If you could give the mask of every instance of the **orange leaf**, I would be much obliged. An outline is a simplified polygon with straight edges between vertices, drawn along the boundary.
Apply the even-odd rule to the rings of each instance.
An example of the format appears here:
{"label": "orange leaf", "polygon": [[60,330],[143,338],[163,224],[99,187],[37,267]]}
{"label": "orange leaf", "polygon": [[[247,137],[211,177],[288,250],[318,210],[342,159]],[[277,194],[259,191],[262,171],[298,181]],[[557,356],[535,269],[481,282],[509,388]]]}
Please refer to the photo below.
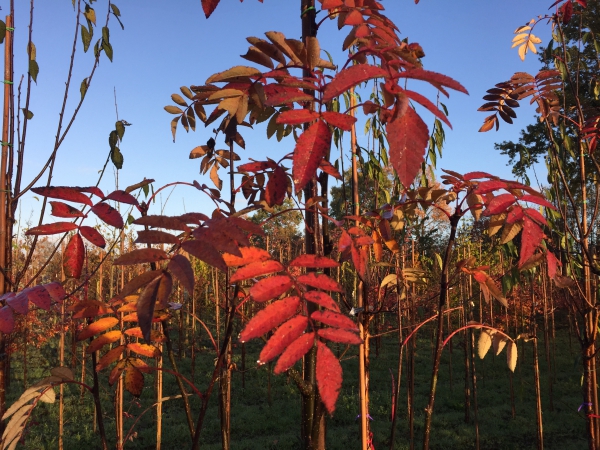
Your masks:
{"label": "orange leaf", "polygon": [[106,317],[98,320],[94,322],[80,332],[77,337],[78,341],[84,340],[99,333],[104,331],[118,324],[119,320],[114,317]]}
{"label": "orange leaf", "polygon": [[238,247],[242,255],[241,257],[226,253],[223,254],[223,258],[225,262],[228,267],[236,267],[246,265],[258,261],[263,261],[271,259],[271,256],[266,250],[255,247]]}
{"label": "orange leaf", "polygon": [[125,375],[125,383],[124,385],[126,390],[136,397],[140,397],[144,386],[144,377],[142,373],[137,368],[131,367],[127,367]]}
{"label": "orange leaf", "polygon": [[252,278],[259,276],[282,271],[286,268],[279,262],[274,260],[268,260],[266,261],[259,261],[252,263],[237,270],[232,276],[230,280],[231,283]]}
{"label": "orange leaf", "polygon": [[159,349],[152,345],[137,343],[129,343],[126,348],[140,355],[154,358],[159,357],[161,353]]}
{"label": "orange leaf", "polygon": [[96,351],[101,349],[104,345],[109,344],[115,342],[121,338],[122,334],[120,330],[114,330],[106,333],[96,338],[92,341],[90,343],[86,349],[86,353],[90,354]]}
{"label": "orange leaf", "polygon": [[95,370],[98,372],[102,370],[112,364],[113,362],[117,361],[125,349],[125,345],[120,345],[110,350],[105,354],[101,357],[96,366]]}

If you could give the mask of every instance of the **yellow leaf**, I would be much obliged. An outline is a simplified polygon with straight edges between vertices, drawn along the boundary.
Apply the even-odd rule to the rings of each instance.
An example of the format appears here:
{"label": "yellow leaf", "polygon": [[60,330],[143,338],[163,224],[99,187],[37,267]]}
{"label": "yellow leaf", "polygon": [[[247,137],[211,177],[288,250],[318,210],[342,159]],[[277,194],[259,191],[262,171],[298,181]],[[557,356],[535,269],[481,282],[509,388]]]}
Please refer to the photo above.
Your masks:
{"label": "yellow leaf", "polygon": [[513,373],[515,369],[518,356],[518,352],[516,343],[513,341],[511,341],[507,349],[507,363],[509,368]]}
{"label": "yellow leaf", "polygon": [[238,78],[239,77],[247,77],[260,75],[261,71],[255,68],[244,66],[237,66],[222,72],[217,73],[213,75],[206,80],[206,84],[217,82],[225,81]]}
{"label": "yellow leaf", "polygon": [[527,51],[527,46],[528,45],[524,44],[523,45],[519,47],[518,52],[520,58],[523,62],[525,59],[525,55]]}
{"label": "yellow leaf", "polygon": [[482,331],[478,340],[477,348],[479,359],[483,359],[490,348],[492,344],[492,333],[496,333],[485,329]]}

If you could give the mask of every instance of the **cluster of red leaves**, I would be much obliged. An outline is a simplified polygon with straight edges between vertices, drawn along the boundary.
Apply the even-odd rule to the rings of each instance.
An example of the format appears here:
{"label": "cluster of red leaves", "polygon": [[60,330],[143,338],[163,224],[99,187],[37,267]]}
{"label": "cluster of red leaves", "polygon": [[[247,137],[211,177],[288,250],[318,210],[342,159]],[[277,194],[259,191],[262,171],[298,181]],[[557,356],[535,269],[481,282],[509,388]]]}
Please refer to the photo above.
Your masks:
{"label": "cluster of red leaves", "polygon": [[[257,302],[264,302],[282,297],[267,306],[253,317],[246,325],[240,335],[240,341],[244,342],[263,335],[273,329],[277,328],[260,353],[259,364],[264,364],[279,356],[274,372],[278,374],[289,370],[299,359],[316,346],[317,350],[316,376],[318,389],[324,404],[329,412],[333,413],[342,381],[342,369],[338,360],[323,341],[357,345],[362,342],[358,334],[358,328],[355,322],[341,313],[336,301],[326,292],[342,292],[342,286],[325,274],[312,271],[295,276],[281,263],[272,259],[268,252],[257,248],[242,248],[243,257],[228,256],[227,262],[229,266],[238,268],[231,278],[232,283],[266,275],[270,275],[255,282],[249,291],[252,299]],[[302,255],[290,262],[289,268],[299,267],[314,270],[333,268],[340,265],[335,261],[325,257],[314,255]],[[309,315],[308,303],[322,307]]]}

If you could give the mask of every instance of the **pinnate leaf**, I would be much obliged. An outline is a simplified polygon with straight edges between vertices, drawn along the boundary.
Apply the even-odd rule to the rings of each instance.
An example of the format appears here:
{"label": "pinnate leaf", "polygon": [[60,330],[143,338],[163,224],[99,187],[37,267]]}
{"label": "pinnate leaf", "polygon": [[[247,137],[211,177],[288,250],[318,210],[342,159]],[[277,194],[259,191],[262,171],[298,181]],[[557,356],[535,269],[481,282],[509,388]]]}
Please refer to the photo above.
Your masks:
{"label": "pinnate leaf", "polygon": [[140,355],[154,358],[160,356],[161,353],[159,349],[153,345],[137,343],[129,343],[126,348]]}
{"label": "pinnate leaf", "polygon": [[116,259],[113,263],[115,265],[131,265],[155,262],[158,261],[168,259],[168,256],[166,252],[160,249],[150,248],[143,248],[134,250],[123,255]]}
{"label": "pinnate leaf", "polygon": [[316,311],[311,314],[311,319],[316,320],[327,325],[338,328],[353,330],[358,330],[358,326],[353,320],[346,316],[342,314],[331,311]]}
{"label": "pinnate leaf", "polygon": [[123,219],[118,211],[114,208],[106,203],[98,203],[91,208],[91,211],[95,214],[104,222],[109,225],[119,229],[123,228],[124,224]]}
{"label": "pinnate leaf", "polygon": [[138,299],[136,307],[138,321],[143,335],[146,342],[150,342],[151,328],[155,306],[158,294],[159,286],[164,276],[164,274],[152,281],[143,289]]}
{"label": "pinnate leaf", "polygon": [[113,200],[122,203],[133,205],[139,205],[138,200],[134,196],[127,192],[122,190],[116,190],[106,196],[105,200]]}
{"label": "pinnate leaf", "polygon": [[308,324],[308,319],[306,316],[298,315],[282,324],[271,337],[260,353],[258,363],[261,364],[265,364],[276,357],[304,332]]}
{"label": "pinnate leaf", "polygon": [[95,228],[87,226],[80,226],[79,229],[80,234],[87,240],[96,246],[102,248],[106,247],[106,242],[104,238]]}
{"label": "pinnate leaf", "polygon": [[217,268],[223,272],[227,272],[227,266],[223,257],[216,248],[205,240],[193,240],[189,241],[182,242],[182,248],[189,253],[199,259],[212,266]]}
{"label": "pinnate leaf", "polygon": [[508,207],[514,203],[516,199],[513,194],[503,194],[496,196],[488,203],[484,212],[484,216],[495,215],[500,214],[506,211]]}
{"label": "pinnate leaf", "polygon": [[30,229],[24,234],[29,235],[51,235],[56,234],[63,233],[77,229],[77,225],[71,222],[56,222],[51,224],[41,225]]}
{"label": "pinnate leaf", "polygon": [[354,332],[343,329],[329,328],[323,328],[318,330],[318,333],[320,337],[330,341],[347,344],[356,345],[362,344],[363,340]]}
{"label": "pinnate leaf", "polygon": [[115,317],[106,317],[97,320],[89,325],[80,332],[77,337],[79,342],[104,331],[118,324],[119,320]]}
{"label": "pinnate leaf", "polygon": [[268,176],[269,178],[265,190],[265,200],[270,208],[271,207],[282,204],[286,196],[288,184],[288,178],[285,171],[278,165]]}
{"label": "pinnate leaf", "polygon": [[90,198],[80,192],[78,188],[68,187],[49,187],[42,187],[32,188],[31,191],[39,195],[46,197],[59,199],[78,203],[82,203],[91,207],[93,204]]}
{"label": "pinnate leaf", "polygon": [[321,161],[326,155],[331,143],[331,133],[330,129],[323,121],[319,120],[311,125],[306,131],[302,133],[298,139],[294,152],[292,173],[296,191],[299,192],[311,179],[314,175]]}
{"label": "pinnate leaf", "polygon": [[312,272],[298,277],[298,282],[317,288],[330,291],[343,292],[342,287],[334,280],[324,274],[320,274]]}
{"label": "pinnate leaf", "polygon": [[364,64],[359,64],[357,65],[353,65],[339,72],[330,83],[326,85],[323,96],[323,101],[327,102],[340,95],[346,92],[351,88],[370,79],[380,77],[384,77],[388,76],[388,72],[380,67]]}
{"label": "pinnate leaf", "polygon": [[340,311],[338,304],[336,302],[332,297],[325,293],[320,291],[309,291],[304,294],[305,300],[309,301],[332,311],[339,313]]}
{"label": "pinnate leaf", "polygon": [[257,337],[261,336],[291,317],[297,310],[300,304],[300,297],[289,297],[278,301],[271,304],[255,315],[248,323],[240,335],[240,342],[245,342]]}
{"label": "pinnate leaf", "polygon": [[278,297],[292,287],[293,281],[288,275],[278,275],[263,279],[254,284],[250,289],[250,294],[255,302],[263,302]]}
{"label": "pinnate leaf", "polygon": [[82,217],[85,215],[81,211],[73,207],[62,202],[52,201],[50,202],[51,208],[51,215],[56,217],[67,218]]}
{"label": "pinnate leaf", "polygon": [[274,369],[274,374],[280,374],[288,370],[314,346],[315,339],[315,335],[314,331],[309,333],[305,333],[301,335],[290,344],[280,356]]}
{"label": "pinnate leaf", "polygon": [[515,371],[518,355],[518,351],[516,343],[514,341],[510,341],[508,344],[507,351],[507,362],[509,369],[513,372]]}
{"label": "pinnate leaf", "polygon": [[351,131],[353,125],[356,123],[357,119],[349,114],[344,114],[336,112],[329,111],[325,111],[321,113],[322,118],[329,124],[342,130],[347,131]]}
{"label": "pinnate leaf", "polygon": [[113,343],[117,341],[121,338],[122,334],[120,330],[114,330],[103,334],[90,342],[86,349],[86,353],[90,354],[101,349],[105,345]]}
{"label": "pinnate leaf", "polygon": [[66,277],[78,279],[81,275],[85,256],[85,248],[80,234],[74,234],[67,245],[63,255],[63,268]]}
{"label": "pinnate leaf", "polygon": [[545,199],[537,196],[526,194],[522,196],[521,195],[520,200],[534,203],[551,209],[556,210],[556,207],[551,203]]}
{"label": "pinnate leaf", "polygon": [[144,386],[144,377],[141,371],[136,368],[132,367],[127,367],[126,369],[124,386],[126,390],[136,397],[140,397]]}
{"label": "pinnate leaf", "polygon": [[523,222],[523,231],[521,237],[521,245],[518,268],[522,268],[529,259],[543,240],[544,234],[540,227],[528,217],[524,217]]}
{"label": "pinnate leaf", "polygon": [[323,342],[317,341],[317,359],[316,372],[317,384],[321,398],[329,414],[333,414],[342,383],[342,368],[339,361],[330,349]]}
{"label": "pinnate leaf", "polygon": [[339,267],[339,263],[329,258],[322,256],[311,254],[306,254],[298,256],[288,265],[293,266],[301,267],[318,268],[328,268]]}
{"label": "pinnate leaf", "polygon": [[232,283],[267,274],[279,272],[284,270],[284,266],[280,262],[273,260],[268,260],[266,261],[259,261],[252,263],[237,270],[231,277],[230,282]]}
{"label": "pinnate leaf", "polygon": [[406,187],[410,186],[413,182],[421,167],[425,153],[425,149],[429,141],[429,132],[427,126],[420,117],[410,106],[405,113],[405,114],[393,120],[386,125],[391,163],[398,175],[402,184]]}
{"label": "pinnate leaf", "polygon": [[266,250],[256,247],[239,247],[242,257],[226,253],[223,254],[223,258],[225,262],[228,267],[237,267],[242,266],[258,261],[263,261],[271,259],[271,255]]}
{"label": "pinnate leaf", "polygon": [[481,332],[480,336],[478,340],[477,347],[478,355],[480,359],[483,359],[492,345],[492,335],[489,331],[484,329]]}
{"label": "pinnate leaf", "polygon": [[195,283],[194,274],[190,261],[186,257],[182,255],[175,255],[169,262],[167,267],[170,272],[177,278],[190,295],[194,292],[194,287]]}
{"label": "pinnate leaf", "polygon": [[280,124],[296,125],[311,122],[319,118],[319,114],[311,110],[307,109],[293,109],[280,113],[277,117],[276,122]]}

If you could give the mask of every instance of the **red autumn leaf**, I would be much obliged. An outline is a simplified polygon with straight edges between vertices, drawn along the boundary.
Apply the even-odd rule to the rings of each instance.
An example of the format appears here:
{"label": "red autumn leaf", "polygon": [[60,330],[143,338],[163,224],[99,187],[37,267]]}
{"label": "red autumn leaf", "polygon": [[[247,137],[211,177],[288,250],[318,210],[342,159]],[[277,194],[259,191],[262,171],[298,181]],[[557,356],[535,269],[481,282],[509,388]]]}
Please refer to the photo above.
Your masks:
{"label": "red autumn leaf", "polygon": [[77,339],[79,341],[81,341],[107,330],[107,329],[111,328],[119,323],[119,320],[115,317],[106,317],[98,320],[92,323],[85,328],[78,334]]}
{"label": "red autumn leaf", "polygon": [[77,188],[69,187],[39,187],[35,188],[32,188],[31,191],[39,195],[46,197],[69,201],[78,203],[82,203],[89,206],[93,204],[90,198],[80,192]]}
{"label": "red autumn leaf", "polygon": [[372,78],[385,77],[389,75],[387,71],[379,67],[366,64],[359,64],[350,66],[336,74],[332,81],[325,86],[323,97],[323,102],[329,102],[334,98],[346,92],[351,88]]}
{"label": "red autumn leaf", "polygon": [[168,305],[169,298],[170,298],[173,286],[173,279],[170,273],[165,271],[161,276],[158,288],[156,300],[156,309],[167,309]]}
{"label": "red autumn leaf", "polygon": [[520,221],[523,217],[524,213],[523,209],[520,206],[516,205],[508,212],[505,222],[505,223],[510,224]]}
{"label": "red autumn leaf", "polygon": [[538,223],[543,225],[547,225],[547,221],[543,215],[538,211],[532,208],[528,208],[524,210],[524,212],[527,216]]}
{"label": "red autumn leaf", "polygon": [[26,292],[22,292],[12,297],[6,299],[6,303],[16,312],[24,315],[28,313],[29,305],[29,300]]}
{"label": "red autumn leaf", "polygon": [[49,310],[51,306],[52,299],[48,291],[44,287],[40,285],[24,290],[24,293],[26,290],[29,301],[33,303],[37,306],[45,310]]}
{"label": "red autumn leaf", "polygon": [[280,356],[274,369],[274,374],[280,374],[288,370],[314,346],[315,338],[315,332],[311,332],[309,333],[305,333],[301,335],[290,344],[287,347]]}
{"label": "red autumn leaf", "polygon": [[489,277],[485,272],[479,271],[474,271],[472,274],[475,279],[478,283],[485,284],[487,281]]}
{"label": "red autumn leaf", "polygon": [[209,18],[218,5],[220,0],[203,0],[201,1],[203,10],[205,14],[206,18]]}
{"label": "red autumn leaf", "polygon": [[333,327],[354,330],[358,330],[358,326],[353,320],[346,316],[342,314],[331,311],[316,311],[311,314],[311,318],[325,324]]}
{"label": "red autumn leaf", "polygon": [[[222,220],[219,224],[214,224],[210,228],[202,227],[195,230],[193,234],[196,241],[200,242],[204,246],[206,242],[217,251],[228,252],[226,253],[241,255],[239,248],[237,239],[230,234],[227,227],[227,223]],[[239,229],[240,238],[246,240],[245,236]],[[249,245],[249,242],[240,242],[241,245]]]}
{"label": "red autumn leaf", "polygon": [[138,236],[134,243],[141,244],[177,244],[181,241],[174,235],[170,233],[159,230],[138,230]]}
{"label": "red autumn leaf", "polygon": [[318,390],[322,401],[329,413],[333,414],[342,383],[342,368],[337,358],[323,342],[317,341],[317,355],[316,374]]}
{"label": "red autumn leaf", "polygon": [[167,268],[180,282],[190,295],[194,293],[194,287],[195,283],[194,274],[190,261],[186,257],[182,255],[175,255],[170,261],[167,266]]}
{"label": "red autumn leaf", "polygon": [[100,188],[93,186],[89,186],[91,187],[76,187],[75,189],[80,192],[90,193],[99,197],[102,199],[104,198],[104,194]]}
{"label": "red autumn leaf", "polygon": [[61,202],[54,201],[50,201],[51,208],[51,215],[58,217],[67,218],[82,217],[85,215],[81,211],[71,206]]}
{"label": "red autumn leaf", "polygon": [[118,295],[119,298],[124,298],[131,294],[132,294],[142,287],[146,285],[156,278],[162,275],[163,271],[161,270],[153,270],[144,272],[136,276],[127,283],[121,290]]}
{"label": "red autumn leaf", "polygon": [[562,23],[566,25],[567,24],[569,23],[572,17],[573,13],[573,4],[571,0],[569,0],[563,4],[559,9],[559,11],[562,15]]}
{"label": "red autumn leaf", "polygon": [[416,92],[409,90],[404,90],[403,92],[406,96],[422,105],[427,109],[439,119],[445,123],[452,129],[451,124],[444,113],[432,102],[424,96]]}
{"label": "red autumn leaf", "polygon": [[159,349],[152,345],[147,344],[135,343],[129,343],[126,348],[140,355],[154,358],[159,357],[161,353]]}
{"label": "red autumn leaf", "polygon": [[80,234],[74,234],[67,245],[63,255],[63,269],[66,277],[78,279],[81,275],[85,256],[85,249],[83,241]]}
{"label": "red autumn leaf", "polygon": [[133,222],[134,224],[141,225],[158,228],[163,228],[172,230],[185,231],[190,231],[190,228],[183,221],[176,217],[172,217],[161,215],[147,215],[149,216],[144,216],[137,219]]}
{"label": "red autumn leaf", "polygon": [[228,217],[226,222],[232,223],[240,229],[251,235],[264,236],[265,234],[262,228],[258,225],[248,220],[238,217]]}
{"label": "red autumn leaf", "polygon": [[301,134],[297,141],[293,157],[293,167],[292,171],[296,192],[299,192],[311,179],[314,175],[321,161],[326,155],[331,143],[331,133],[330,129],[323,121],[319,120],[311,125],[308,129]]}
{"label": "red autumn leaf", "polygon": [[495,215],[500,214],[506,211],[508,207],[512,205],[516,200],[515,196],[512,194],[502,194],[493,198],[486,206],[483,216]]}
{"label": "red autumn leaf", "polygon": [[125,349],[125,345],[120,345],[110,350],[105,354],[101,357],[96,366],[95,370],[98,372],[110,366],[113,362],[117,361]]}
{"label": "red autumn leaf", "polygon": [[125,367],[125,375],[124,386],[126,390],[136,397],[140,397],[142,393],[144,385],[144,377],[141,371],[136,368],[132,367]]}
{"label": "red autumn leaf", "polygon": [[95,228],[87,226],[80,226],[79,231],[82,236],[97,247],[104,248],[106,244],[106,242],[104,238]]}
{"label": "red autumn leaf", "polygon": [[557,273],[558,265],[561,264],[560,262],[551,251],[546,251],[546,255],[548,268],[548,276],[550,279],[554,279]]}
{"label": "red autumn leaf", "polygon": [[223,258],[225,262],[228,267],[236,267],[246,265],[258,261],[264,261],[272,258],[271,256],[266,250],[255,247],[238,247],[242,255],[241,257],[226,253],[223,254]]}
{"label": "red autumn leaf", "polygon": [[521,246],[518,267],[521,268],[533,255],[537,247],[541,244],[544,234],[541,228],[527,216],[523,220],[523,228],[521,238]]}
{"label": "red autumn leaf", "polygon": [[317,288],[330,291],[343,292],[342,287],[335,281],[328,276],[324,274],[319,274],[312,272],[308,273],[297,278],[298,282]]}
{"label": "red autumn leaf", "polygon": [[106,196],[105,200],[113,200],[122,203],[133,205],[138,205],[139,203],[137,199],[134,196],[127,192],[122,190],[116,190]]}
{"label": "red autumn leaf", "polygon": [[166,252],[160,249],[150,248],[143,248],[141,249],[137,249],[122,255],[113,262],[114,265],[131,265],[155,262],[158,261],[168,259],[168,256]]}
{"label": "red autumn leaf", "polygon": [[343,329],[329,328],[323,328],[318,330],[318,335],[323,338],[333,342],[355,345],[360,345],[363,341],[359,336],[359,335],[354,332]]}
{"label": "red autumn leaf", "polygon": [[475,193],[481,195],[488,194],[486,193],[492,192],[499,189],[505,189],[509,186],[506,182],[498,180],[488,180],[490,181],[485,181],[478,183],[477,187],[474,192]]}
{"label": "red autumn leaf", "polygon": [[469,181],[474,179],[485,178],[492,178],[494,177],[490,174],[485,172],[475,171],[474,172],[470,172],[465,174],[463,177],[464,180]]}
{"label": "red autumn leaf", "polygon": [[278,326],[295,314],[300,304],[300,297],[290,297],[274,302],[255,315],[248,323],[240,335],[240,342],[246,342],[252,339],[263,335],[272,329]]}
{"label": "red autumn leaf", "polygon": [[124,360],[119,361],[111,371],[108,381],[109,381],[109,385],[112,386],[120,377],[126,366],[127,360],[123,359]]}
{"label": "red autumn leaf", "polygon": [[11,307],[5,304],[0,310],[0,332],[7,334],[12,333],[14,329],[14,318],[13,311]]}
{"label": "red autumn leaf", "polygon": [[223,257],[214,246],[205,241],[195,240],[190,241],[186,241],[182,243],[182,248],[187,252],[199,259],[212,266],[217,268],[223,272],[227,272],[227,267]]}
{"label": "red autumn leaf", "polygon": [[362,14],[356,9],[352,9],[347,15],[344,21],[344,25],[354,26],[359,25],[364,23],[364,19]]}
{"label": "red autumn leaf", "polygon": [[339,307],[333,298],[327,294],[323,292],[317,291],[309,291],[304,294],[305,301],[306,300],[319,305],[325,308],[333,311],[339,313],[340,311]]}
{"label": "red autumn leaf", "polygon": [[342,230],[342,232],[340,238],[338,242],[338,249],[340,252],[344,252],[345,250],[350,248],[353,244],[352,239],[348,233],[347,234],[346,230]]}
{"label": "red autumn leaf", "polygon": [[308,319],[306,316],[298,315],[287,321],[280,326],[271,337],[263,348],[259,356],[258,364],[264,364],[275,358],[277,356],[304,332],[308,324]]}
{"label": "red autumn leaf", "polygon": [[61,301],[65,299],[67,295],[62,285],[58,282],[55,282],[43,285],[50,295],[53,301]]}
{"label": "red autumn leaf", "polygon": [[137,319],[143,335],[146,342],[150,342],[151,327],[154,315],[154,311],[160,283],[162,279],[162,275],[148,284],[142,291],[139,297],[136,305]]}
{"label": "red autumn leaf", "polygon": [[90,354],[101,349],[105,345],[113,343],[117,341],[121,338],[122,334],[120,330],[114,330],[106,333],[96,338],[90,342],[86,349],[86,353]]}
{"label": "red autumn leaf", "polygon": [[372,238],[366,236],[356,239],[356,245],[351,245],[351,252],[353,264],[358,274],[363,281],[365,281],[367,274],[367,267],[368,253],[366,247],[358,247],[359,240],[364,240],[364,238],[370,239],[369,243],[372,243]]}
{"label": "red autumn leaf", "polygon": [[428,82],[436,87],[441,86],[447,87],[463,93],[468,94],[468,92],[460,83],[445,75],[435,72],[417,68],[400,72],[394,78],[407,78],[416,79]]}
{"label": "red autumn leaf", "polygon": [[556,207],[551,203],[545,199],[537,196],[526,194],[519,198],[519,200],[534,203],[551,209],[556,210]]}
{"label": "red autumn leaf", "polygon": [[339,7],[344,6],[344,4],[342,0],[323,0],[321,7],[324,10],[328,10]]}
{"label": "red autumn leaf", "polygon": [[250,294],[255,302],[263,302],[278,297],[289,289],[293,285],[293,281],[288,275],[277,275],[279,276],[274,276],[263,279],[254,284],[250,289]]}
{"label": "red autumn leaf", "polygon": [[322,171],[338,180],[342,180],[342,177],[338,170],[330,163],[325,159],[324,159],[320,161],[319,167]]}
{"label": "red autumn leaf", "polygon": [[287,192],[288,180],[286,173],[279,165],[274,170],[274,171],[268,174],[268,181],[265,190],[265,200],[270,208],[271,207],[282,204],[285,198]]}
{"label": "red autumn leaf", "polygon": [[314,101],[314,97],[295,87],[282,86],[277,84],[270,84],[263,87],[266,97],[265,105],[270,106],[278,106],[295,102],[307,102]]}
{"label": "red autumn leaf", "polygon": [[329,258],[322,256],[311,254],[304,254],[296,258],[291,262],[290,262],[289,266],[293,266],[315,268],[328,268],[339,267],[339,263]]}
{"label": "red autumn leaf", "polygon": [[109,225],[119,229],[123,228],[124,224],[123,219],[118,211],[106,203],[99,203],[91,207],[91,211],[97,216],[104,222]]}
{"label": "red autumn leaf", "polygon": [[273,169],[278,165],[273,161],[261,161],[257,162],[255,161],[249,163],[243,164],[237,167],[238,171],[243,172],[256,172],[263,171],[269,169]]}
{"label": "red autumn leaf", "polygon": [[344,114],[336,112],[325,111],[321,113],[322,118],[329,124],[345,131],[351,131],[353,125],[356,123],[357,119],[349,114]]}
{"label": "red autumn leaf", "polygon": [[184,224],[188,224],[192,223],[198,225],[205,221],[209,220],[209,217],[202,213],[190,212],[191,213],[186,213],[176,217],[176,219],[184,223]]}
{"label": "red autumn leaf", "polygon": [[71,222],[56,222],[51,224],[41,225],[30,229],[24,234],[29,235],[51,235],[56,234],[63,233],[77,229],[77,225]]}
{"label": "red autumn leaf", "polygon": [[232,276],[230,280],[231,283],[259,276],[282,271],[286,268],[279,262],[274,260],[268,260],[266,261],[259,261],[252,263],[237,270]]}
{"label": "red autumn leaf", "polygon": [[294,125],[306,123],[311,122],[319,118],[319,114],[311,110],[307,109],[294,109],[292,110],[285,111],[279,114],[276,120],[277,123],[282,124]]}
{"label": "red autumn leaf", "polygon": [[429,141],[429,132],[427,126],[416,112],[410,106],[403,115],[386,124],[386,128],[388,136],[389,150],[390,161],[397,173],[403,185],[407,187],[412,184],[421,167],[424,158],[425,148]]}

